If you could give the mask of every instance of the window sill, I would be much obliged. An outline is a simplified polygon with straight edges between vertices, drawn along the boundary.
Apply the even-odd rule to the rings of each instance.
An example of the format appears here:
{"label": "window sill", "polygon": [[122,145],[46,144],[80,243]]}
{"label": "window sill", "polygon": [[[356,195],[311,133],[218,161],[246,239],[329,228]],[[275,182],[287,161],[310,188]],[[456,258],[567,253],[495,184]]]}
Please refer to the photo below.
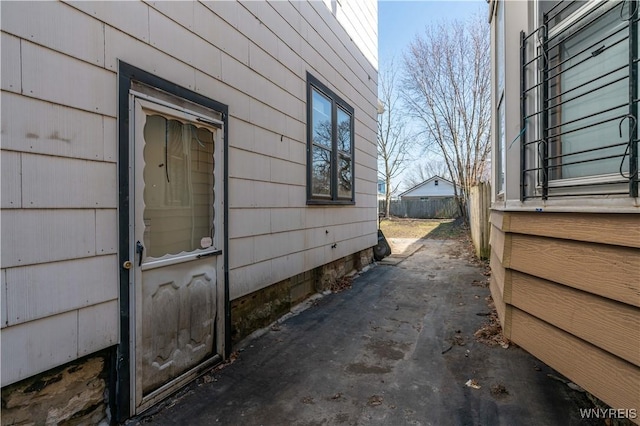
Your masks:
{"label": "window sill", "polygon": [[582,213],[640,213],[640,198],[633,198],[626,196],[594,196],[587,198],[579,198],[574,197],[563,199],[544,200],[538,199],[522,202],[519,200],[509,200],[492,204],[491,210],[502,211],[522,211]]}
{"label": "window sill", "polygon": [[309,206],[317,205],[322,206],[330,206],[335,205],[339,206],[352,205],[356,205],[355,201],[349,200],[333,200],[313,199],[309,199],[311,200],[307,200],[306,204]]}

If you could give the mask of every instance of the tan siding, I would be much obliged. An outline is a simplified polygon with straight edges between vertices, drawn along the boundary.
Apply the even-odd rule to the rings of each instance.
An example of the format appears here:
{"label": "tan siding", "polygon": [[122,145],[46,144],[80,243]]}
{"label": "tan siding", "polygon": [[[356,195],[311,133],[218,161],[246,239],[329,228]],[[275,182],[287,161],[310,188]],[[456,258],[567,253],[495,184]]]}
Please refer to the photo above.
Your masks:
{"label": "tan siding", "polygon": [[502,265],[496,253],[492,249],[490,259],[490,263],[493,277],[496,279],[497,288],[499,291],[504,300],[505,286],[505,280],[506,270]]}
{"label": "tan siding", "polygon": [[123,32],[119,30],[106,26],[105,32],[106,68],[117,72],[117,61],[118,59],[136,66],[182,86],[193,90],[195,86],[195,71],[185,63],[174,60],[167,54],[162,52],[143,42],[139,41]]}
{"label": "tan siding", "polygon": [[29,266],[6,269],[7,284],[8,320],[10,326],[107,301],[116,299],[118,295],[117,266],[117,259],[115,255],[111,255]]}
{"label": "tan siding", "polygon": [[[239,120],[249,125],[250,109],[251,98],[242,92],[206,74],[196,70],[195,74],[196,82],[194,90],[198,93],[208,96],[216,95],[215,99],[228,105],[229,109],[229,120],[228,131],[234,132],[234,126],[238,125]],[[255,146],[255,138],[253,137],[249,140],[244,142]],[[230,135],[229,138],[230,143],[234,146],[241,141],[236,142]]]}
{"label": "tan siding", "polygon": [[640,216],[633,214],[610,214],[604,215],[592,214],[534,213],[524,212],[512,216],[508,231],[510,232],[590,242],[640,248]]}
{"label": "tan siding", "polygon": [[640,271],[639,252],[635,249],[530,236],[512,234],[511,259],[510,265],[503,261],[504,265],[519,271],[636,306],[640,306]]}
{"label": "tan siding", "polygon": [[501,230],[504,230],[503,226],[504,216],[504,212],[493,210],[490,213],[490,221],[492,225]]}
{"label": "tan siding", "polygon": [[[19,37],[79,59],[100,66],[104,66],[104,35],[103,24],[89,16],[61,2],[26,2],[25,4],[11,3],[2,6],[2,30]],[[25,25],[26,21],[30,25]]]}
{"label": "tan siding", "polygon": [[231,269],[229,273],[229,282],[233,283],[230,287],[230,299],[232,300],[265,287],[272,283],[273,277],[271,260],[267,260],[259,263],[254,263],[241,268]]}
{"label": "tan siding", "polygon": [[254,251],[255,261],[260,262],[264,260],[276,258],[303,251],[305,248],[305,230],[297,230],[288,232],[276,233],[254,237]]}
{"label": "tan siding", "polygon": [[84,356],[118,343],[119,305],[117,300],[113,300],[108,302],[83,308],[78,311],[78,357]]}
{"label": "tan siding", "polygon": [[245,237],[241,237],[230,239],[229,248],[229,262],[228,266],[230,270],[232,270],[253,264],[255,262],[254,253],[254,237],[250,236]]}
{"label": "tan siding", "polygon": [[113,118],[103,116],[103,149],[104,161],[116,162],[117,158],[117,143],[118,139],[116,135],[117,133],[117,120]]}
{"label": "tan siding", "polygon": [[22,187],[23,207],[28,208],[94,208],[117,207],[116,178],[116,164],[29,154],[22,154]]}
{"label": "tan siding", "polygon": [[504,266],[508,266],[508,258],[510,255],[509,250],[506,246],[507,241],[511,242],[510,241],[510,237],[506,236],[505,233],[494,226],[492,226],[490,233],[490,246],[492,247],[492,251],[496,254],[497,258]]}
{"label": "tan siding", "polygon": [[[1,189],[0,195],[2,208],[19,208],[22,206],[21,193],[21,154],[14,152],[2,150],[0,153],[1,169],[2,170]],[[3,146],[4,144],[4,140],[5,136],[3,136]]]}
{"label": "tan siding", "polygon": [[131,2],[126,4],[126,13],[123,13],[122,5],[116,7],[106,2],[95,2],[87,1],[85,2],[73,2],[68,5],[82,11],[102,22],[109,24],[111,27],[118,28],[122,31],[142,41],[148,42],[149,38],[149,6],[142,2]]}
{"label": "tan siding", "polygon": [[236,166],[231,170],[229,170],[229,178],[239,178],[253,180],[269,181],[271,177],[271,172],[270,161],[264,158],[264,156],[252,151],[236,149],[235,147],[229,147],[229,161]]}
{"label": "tan siding", "polygon": [[[149,10],[149,24],[150,44],[157,49],[197,69],[206,70],[209,75],[216,77],[221,76],[221,67],[220,58],[222,54],[219,49],[183,27],[176,25],[170,19],[153,9]],[[190,2],[178,7],[171,5],[173,9],[178,10],[191,7]],[[170,31],[166,30],[171,27]]]}
{"label": "tan siding", "polygon": [[273,278],[277,281],[281,281],[286,279],[291,276],[289,272],[291,263],[292,264],[302,265],[304,261],[304,252],[299,252],[293,253],[280,257],[272,259],[272,264]]}
{"label": "tan siding", "polygon": [[0,319],[1,323],[0,324],[0,328],[4,328],[8,325],[7,300],[6,277],[6,269],[0,269]]}
{"label": "tan siding", "polygon": [[[22,87],[21,64],[21,43],[20,39],[2,32],[0,40],[2,47],[1,76],[0,74],[1,89],[13,92],[20,93]],[[4,9],[5,2],[1,7]],[[7,112],[5,111],[3,111],[3,115]]]}
{"label": "tan siding", "polygon": [[505,337],[510,338],[506,325],[506,305],[503,299],[502,293],[499,287],[500,283],[497,277],[492,276],[490,280],[490,290],[491,294],[501,326],[502,326]]}
{"label": "tan siding", "polygon": [[293,182],[297,182],[302,186],[306,180],[306,165],[289,161],[281,160],[277,158],[269,158],[271,174],[270,175],[270,180],[275,183],[279,183],[284,184]]}
{"label": "tan siding", "polygon": [[594,295],[556,284],[520,273],[514,271],[512,286],[513,291],[511,303],[518,308],[586,341],[591,343],[633,363],[640,367],[640,309],[599,297]]}
{"label": "tan siding", "polygon": [[59,315],[53,316],[3,329],[0,335],[2,359],[1,368],[1,385],[5,386],[28,376],[42,372],[77,358],[77,333],[78,327],[77,310]]}
{"label": "tan siding", "polygon": [[534,317],[518,309],[513,309],[513,316],[512,333],[511,337],[514,342],[614,408],[636,409],[640,412],[640,393],[637,388],[640,381],[640,368],[629,363]]}
{"label": "tan siding", "polygon": [[[3,210],[2,215],[2,247],[1,254],[3,267],[11,267],[93,256],[95,255],[95,210],[44,210]],[[76,235],[82,238],[69,238]]]}
{"label": "tan siding", "polygon": [[[492,233],[492,268],[491,291],[497,303],[503,295],[505,304],[495,303],[507,337],[534,355],[615,408],[638,408],[640,401],[638,385],[640,381],[640,282],[639,251],[635,248],[620,245],[636,245],[623,235],[636,219],[634,215],[604,214],[548,214],[517,212],[492,212],[493,232],[500,227],[506,231],[504,239],[500,237],[503,231]],[[547,236],[525,235],[526,231]],[[498,255],[504,253],[502,262]]]}
{"label": "tan siding", "polygon": [[[198,11],[202,11],[202,5],[198,2],[190,2],[180,7],[175,7],[169,2],[157,1],[159,2],[148,2],[149,7],[159,12],[173,21],[173,23],[177,24],[188,30],[195,32],[195,13],[196,5],[200,6]],[[153,25],[150,23],[150,32],[153,33]],[[202,30],[202,28],[198,28],[198,30]],[[201,36],[199,32],[196,33]]]}
{"label": "tan siding", "polygon": [[113,231],[117,228],[117,209],[95,209],[96,219],[96,255],[114,254],[117,253],[118,245],[118,233]]}
{"label": "tan siding", "polygon": [[231,239],[271,233],[270,219],[269,215],[260,210],[251,208],[245,208],[243,209],[234,209],[234,213],[229,218],[229,233],[228,237]]}
{"label": "tan siding", "polygon": [[271,28],[272,23],[261,21],[260,16],[255,16],[258,12],[249,10],[246,8],[255,8],[259,7],[258,2],[247,2],[238,7],[238,30],[246,37],[251,40],[264,50],[270,52],[277,52],[277,37],[275,33],[275,26]]}
{"label": "tan siding", "polygon": [[[2,92],[2,148],[10,150],[93,160],[105,160],[105,142],[103,132],[103,121],[101,115],[55,104],[7,92]],[[113,139],[109,140],[115,149],[115,118],[108,118],[113,124]],[[115,154],[110,154],[114,157],[108,160],[115,161]]]}
{"label": "tan siding", "polygon": [[97,112],[116,117],[116,75],[104,69],[22,40],[21,56],[22,60],[23,91],[25,95],[93,112]]}
{"label": "tan siding", "polygon": [[281,232],[301,229],[305,228],[305,208],[287,208],[285,209],[271,209],[270,214],[270,227],[272,232]]}

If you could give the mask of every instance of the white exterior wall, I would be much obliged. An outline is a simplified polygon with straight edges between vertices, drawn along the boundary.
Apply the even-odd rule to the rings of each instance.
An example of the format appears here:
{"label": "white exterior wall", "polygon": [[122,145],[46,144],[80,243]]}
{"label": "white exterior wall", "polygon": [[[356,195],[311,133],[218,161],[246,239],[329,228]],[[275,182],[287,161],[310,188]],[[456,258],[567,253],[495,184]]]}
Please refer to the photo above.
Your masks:
{"label": "white exterior wall", "polygon": [[[520,126],[520,32],[524,31],[528,34],[533,29],[533,17],[531,10],[535,7],[527,2],[521,2],[503,1],[505,28],[505,96],[504,100],[505,120],[506,159],[505,170],[505,193],[502,199],[493,200],[506,204],[506,200],[520,200],[520,145],[519,140],[512,144],[521,131]],[[495,91],[496,67],[495,48],[492,49],[492,143],[497,147],[497,129],[496,124],[497,114],[496,107],[497,101]],[[495,190],[492,196],[496,198],[497,184],[497,170],[492,170],[492,186]],[[491,16],[491,44],[495,47],[495,19]],[[492,151],[492,165],[500,164],[495,156],[498,151],[495,147]],[[495,4],[491,4],[490,10],[495,11]],[[532,20],[530,29],[528,22]]]}
{"label": "white exterior wall", "polygon": [[[229,106],[229,178],[228,182],[230,295],[233,299],[376,244],[376,204],[377,6],[374,0],[362,2],[366,13],[360,16],[354,8],[335,15],[321,2],[137,2],[119,3],[1,2],[2,86],[2,213],[1,294],[2,324],[2,386],[118,343],[117,171],[117,59],[124,61]],[[306,75],[308,71],[354,107],[356,206],[306,206]]]}
{"label": "white exterior wall", "polygon": [[406,199],[407,198],[432,197],[454,197],[454,186],[449,182],[438,178],[438,185],[435,184],[436,179],[428,181],[422,185],[417,187],[412,190],[400,195],[400,198]]}
{"label": "white exterior wall", "polygon": [[[507,211],[531,211],[542,207],[548,212],[608,212],[637,213],[640,202],[639,198],[590,196],[561,198],[543,200],[538,198],[520,202],[520,162],[521,148],[519,136],[521,131],[520,114],[520,32],[524,31],[526,35],[531,34],[540,24],[535,21],[538,8],[538,1],[523,2],[499,0],[504,2],[505,20],[505,135],[506,147],[505,184],[505,196],[493,194],[492,208]],[[495,90],[492,90],[492,164],[499,164],[493,156],[497,153],[496,108]],[[492,46],[495,46],[495,17],[490,15]],[[495,88],[495,48],[492,48],[492,87]],[[497,170],[492,169],[492,187],[497,189],[496,180]],[[490,10],[494,10],[495,0],[491,0]]]}

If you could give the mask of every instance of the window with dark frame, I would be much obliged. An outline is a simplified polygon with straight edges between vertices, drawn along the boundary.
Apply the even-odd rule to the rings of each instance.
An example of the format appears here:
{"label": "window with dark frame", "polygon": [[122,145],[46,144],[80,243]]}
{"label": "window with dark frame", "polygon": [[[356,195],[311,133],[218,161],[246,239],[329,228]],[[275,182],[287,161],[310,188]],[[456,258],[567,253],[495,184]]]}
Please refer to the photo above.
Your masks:
{"label": "window with dark frame", "polygon": [[307,73],[307,149],[308,153],[307,172],[307,204],[354,204],[355,198],[353,165],[354,149],[354,109],[310,74]]}

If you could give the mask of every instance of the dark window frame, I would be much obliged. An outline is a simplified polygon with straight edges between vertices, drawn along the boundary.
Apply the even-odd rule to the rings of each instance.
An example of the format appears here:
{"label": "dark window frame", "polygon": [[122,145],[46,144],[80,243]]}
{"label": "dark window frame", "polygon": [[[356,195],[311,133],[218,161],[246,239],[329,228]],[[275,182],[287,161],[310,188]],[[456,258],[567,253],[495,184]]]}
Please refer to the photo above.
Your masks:
{"label": "dark window frame", "polygon": [[[355,116],[353,108],[314,76],[307,72],[307,205],[355,205],[355,139],[354,126]],[[314,90],[331,101],[331,126],[332,130],[331,155],[330,196],[313,195],[313,181],[313,110],[312,99]],[[351,163],[351,192],[349,197],[340,196],[338,189],[338,167],[340,154],[345,152],[338,150],[337,124],[338,120],[337,116],[339,108],[350,116],[350,149],[349,156]]]}

